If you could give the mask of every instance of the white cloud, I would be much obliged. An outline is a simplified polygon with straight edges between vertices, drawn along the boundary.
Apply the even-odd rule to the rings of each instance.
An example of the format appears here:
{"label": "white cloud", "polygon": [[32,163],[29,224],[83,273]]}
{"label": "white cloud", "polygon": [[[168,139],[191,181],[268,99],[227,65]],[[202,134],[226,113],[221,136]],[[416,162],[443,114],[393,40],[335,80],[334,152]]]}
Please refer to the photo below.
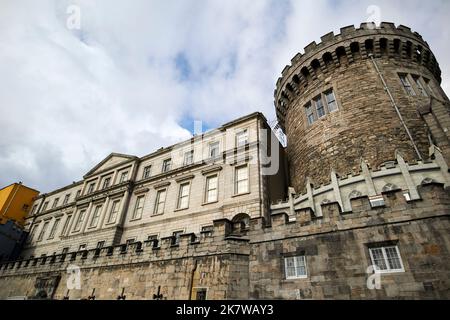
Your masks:
{"label": "white cloud", "polygon": [[[422,34],[432,47],[443,69],[444,89],[450,90],[449,30],[446,21],[450,4],[444,0],[427,3],[418,0],[401,2],[385,1],[324,0],[306,1],[285,0],[229,1],[104,1],[24,1],[0,2],[0,127],[2,133],[0,143],[0,186],[19,180],[44,192],[78,179],[106,155],[113,151],[141,155],[188,137],[190,133],[180,125],[186,117],[203,120],[212,125],[217,125],[254,111],[262,111],[270,118],[274,119],[273,92],[276,80],[284,67],[298,51],[313,40],[319,41],[321,35],[349,24],[359,24],[367,19],[366,9],[370,4],[380,5],[383,20],[408,25]],[[81,7],[81,31],[66,29],[67,7],[72,3]],[[177,68],[177,59],[182,56],[186,73]]]}

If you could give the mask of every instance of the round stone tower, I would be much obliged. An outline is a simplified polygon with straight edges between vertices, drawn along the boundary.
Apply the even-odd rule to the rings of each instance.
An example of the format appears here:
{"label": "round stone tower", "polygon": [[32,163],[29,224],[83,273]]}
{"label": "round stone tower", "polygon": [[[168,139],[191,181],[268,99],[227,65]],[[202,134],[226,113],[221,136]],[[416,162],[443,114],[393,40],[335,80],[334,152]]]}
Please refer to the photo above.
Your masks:
{"label": "round stone tower", "polygon": [[283,71],[275,91],[275,103],[278,119],[288,138],[288,155],[291,184],[299,193],[305,190],[307,178],[315,185],[329,183],[331,169],[341,176],[360,170],[361,161],[366,161],[373,170],[383,163],[395,160],[396,150],[408,161],[427,159],[433,137],[419,109],[430,102],[433,97],[447,103],[448,99],[440,86],[441,72],[435,57],[427,44],[419,34],[404,26],[397,27],[391,23],[383,23],[378,27],[371,23],[365,23],[358,29],[353,26],[342,28],[340,34],[329,33],[321,38],[321,43],[313,42],[304,49],[305,54],[297,54]]}

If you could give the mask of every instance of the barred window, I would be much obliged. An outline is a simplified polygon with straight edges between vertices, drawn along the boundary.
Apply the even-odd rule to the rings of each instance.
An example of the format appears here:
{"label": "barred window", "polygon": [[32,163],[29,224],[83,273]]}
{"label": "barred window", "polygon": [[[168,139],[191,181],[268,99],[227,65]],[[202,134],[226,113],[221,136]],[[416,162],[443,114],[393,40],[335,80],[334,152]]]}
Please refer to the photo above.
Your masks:
{"label": "barred window", "polygon": [[306,256],[296,256],[294,257],[287,257],[284,259],[285,263],[285,273],[286,279],[302,279],[307,278]]}
{"label": "barred window", "polygon": [[403,272],[404,270],[403,264],[401,259],[399,250],[397,246],[381,246],[377,247],[369,248],[370,257],[373,265],[376,266],[376,272],[383,273]]}

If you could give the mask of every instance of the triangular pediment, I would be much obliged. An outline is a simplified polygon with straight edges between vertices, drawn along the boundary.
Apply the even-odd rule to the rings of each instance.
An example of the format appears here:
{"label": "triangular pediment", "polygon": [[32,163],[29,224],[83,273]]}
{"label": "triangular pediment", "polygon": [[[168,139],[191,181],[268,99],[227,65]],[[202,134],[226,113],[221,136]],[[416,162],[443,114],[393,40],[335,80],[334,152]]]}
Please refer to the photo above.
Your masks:
{"label": "triangular pediment", "polygon": [[89,176],[93,175],[97,173],[102,172],[110,168],[114,167],[123,163],[129,162],[130,160],[134,160],[138,159],[138,157],[130,155],[116,153],[112,153],[108,156],[93,168],[84,176],[85,178]]}

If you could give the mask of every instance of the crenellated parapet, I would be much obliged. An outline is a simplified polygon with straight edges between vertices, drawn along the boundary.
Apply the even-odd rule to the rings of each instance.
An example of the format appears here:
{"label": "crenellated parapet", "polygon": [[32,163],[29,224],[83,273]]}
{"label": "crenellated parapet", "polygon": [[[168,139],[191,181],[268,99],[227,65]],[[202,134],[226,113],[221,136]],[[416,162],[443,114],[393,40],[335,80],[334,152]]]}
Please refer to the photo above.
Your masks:
{"label": "crenellated parapet", "polygon": [[321,37],[321,43],[312,42],[304,48],[304,53],[298,53],[291,61],[291,65],[286,66],[282,72],[282,76],[277,81],[275,93],[275,103],[277,115],[281,125],[285,128],[285,120],[287,109],[296,96],[302,95],[309,83],[321,76],[328,76],[341,67],[350,65],[359,59],[368,59],[372,56],[377,57],[383,57],[412,62],[427,68],[439,83],[442,81],[440,67],[428,44],[419,33],[413,31],[408,27],[402,25],[398,26],[392,23],[382,22],[379,27],[372,23],[362,23],[359,29],[352,25],[340,29],[340,34],[329,33]]}
{"label": "crenellated parapet", "polygon": [[203,232],[199,235],[191,233],[179,235],[179,238],[167,237],[156,240],[151,240],[129,244],[123,244],[96,249],[79,251],[7,262],[0,264],[0,276],[10,276],[30,274],[65,272],[69,266],[76,266],[82,269],[99,268],[111,268],[115,266],[119,266],[158,262],[182,259],[194,259],[208,256],[237,254],[242,255],[249,254],[249,249],[247,245],[249,240],[238,233],[234,233],[233,223],[226,219],[214,221],[214,227],[211,231]]}
{"label": "crenellated parapet", "polygon": [[352,210],[344,212],[339,202],[334,201],[320,204],[320,210],[321,216],[317,216],[314,208],[306,207],[296,209],[293,215],[289,215],[286,211],[277,210],[272,213],[270,225],[265,227],[263,233],[259,226],[264,223],[261,218],[253,219],[251,223],[252,227],[250,233],[251,243],[269,241],[284,240],[287,235],[298,238],[305,237],[313,237],[317,235],[341,231],[409,222],[432,218],[443,218],[448,219],[450,215],[450,190],[444,187],[444,184],[433,181],[426,181],[418,187],[419,199],[408,201],[404,196],[403,190],[399,189],[386,190],[381,193],[383,201],[375,207],[367,195],[357,197],[350,199]]}
{"label": "crenellated parapet", "polygon": [[355,199],[367,198],[370,205],[366,207],[367,211],[373,206],[384,203],[383,193],[398,189],[408,201],[420,200],[419,186],[432,182],[441,183],[445,186],[450,186],[450,176],[446,162],[439,147],[432,147],[430,151],[430,157],[435,160],[419,161],[409,163],[404,160],[401,154],[397,153],[395,159],[385,163],[377,168],[371,169],[366,161],[361,159],[360,170],[344,176],[339,176],[332,170],[329,184],[321,185],[315,185],[308,177],[306,192],[299,194],[291,194],[289,199],[272,204],[271,209],[272,215],[285,214],[294,217],[297,212],[308,212],[316,217],[323,217],[323,207],[332,204],[337,204],[342,212],[355,212],[355,205],[362,206]]}

